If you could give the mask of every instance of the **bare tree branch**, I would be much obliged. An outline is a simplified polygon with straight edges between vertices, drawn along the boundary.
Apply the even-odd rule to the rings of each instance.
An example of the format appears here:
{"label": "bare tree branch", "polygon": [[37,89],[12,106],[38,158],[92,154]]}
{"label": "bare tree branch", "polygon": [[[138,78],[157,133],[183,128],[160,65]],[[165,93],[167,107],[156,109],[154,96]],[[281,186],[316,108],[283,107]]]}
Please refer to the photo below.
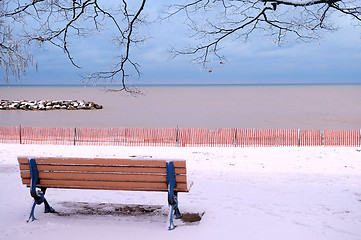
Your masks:
{"label": "bare tree branch", "polygon": [[201,64],[205,69],[214,58],[223,61],[224,57],[220,55],[219,47],[225,39],[233,41],[237,39],[242,41],[246,41],[252,36],[259,36],[259,34],[272,37],[277,44],[281,45],[287,41],[298,41],[309,42],[319,39],[319,35],[324,31],[333,31],[337,29],[330,21],[332,14],[336,12],[351,16],[357,23],[361,23],[361,6],[359,1],[353,0],[216,0],[212,1],[208,0],[192,0],[182,4],[176,4],[170,5],[161,17],[162,20],[181,15],[185,17],[185,21],[190,28],[191,33],[189,37],[199,42],[183,49],[173,47],[172,52],[173,58],[181,55],[191,55],[193,60],[197,64]]}
{"label": "bare tree branch", "polygon": [[13,29],[0,20],[0,68],[3,68],[5,72],[4,76],[0,77],[0,81],[4,81],[5,83],[9,84],[9,79],[12,75],[16,80],[20,79],[21,75],[25,74],[27,69],[29,65],[33,63],[33,59],[32,54],[26,51],[25,45],[24,41],[13,39]]}
{"label": "bare tree branch", "polygon": [[[126,1],[123,0],[124,6],[123,4],[124,17],[125,15],[128,23],[127,28],[122,32],[117,24],[116,24],[121,35],[120,43],[125,45],[125,54],[122,56],[120,61],[114,69],[110,71],[104,71],[91,74],[88,78],[89,80],[96,79],[108,79],[113,80],[120,72],[121,78],[121,82],[122,86],[119,90],[111,89],[113,91],[132,91],[126,84],[126,80],[129,76],[126,72],[126,65],[129,64],[135,71],[139,79],[141,74],[139,70],[140,65],[134,62],[130,58],[130,52],[131,46],[135,41],[133,38],[133,34],[134,28],[137,22],[140,21],[139,17],[143,10],[146,2],[146,0],[142,0],[141,4],[135,13],[136,14],[129,14]],[[116,19],[112,18],[113,22]]]}
{"label": "bare tree branch", "polygon": [[[114,66],[108,70],[91,73],[83,79],[89,81],[120,82],[122,86],[121,90],[132,91],[127,87],[126,82],[134,71],[135,77],[139,78],[141,74],[139,69],[140,65],[131,59],[131,49],[137,44],[144,42],[146,38],[140,38],[134,33],[145,23],[141,15],[145,6],[146,0],[142,0],[137,2],[130,2],[123,0],[119,6],[109,6],[109,9],[105,9],[106,1],[94,0],[71,0],[73,1],[61,0],[54,1],[46,0],[38,0],[26,1],[17,2],[7,1],[0,1],[0,21],[5,22],[16,22],[24,28],[24,35],[12,36],[10,38],[16,38],[28,43],[37,42],[42,44],[49,43],[63,50],[66,55],[73,66],[80,69],[81,67],[73,56],[70,44],[76,41],[75,39],[79,37],[87,37],[95,31],[100,31],[111,26],[116,36],[115,41],[120,48],[118,62],[115,62]],[[2,43],[1,48],[3,53],[6,45]],[[26,21],[31,19],[32,25],[27,25]],[[4,32],[0,32],[0,37],[5,37]],[[89,20],[93,23],[93,27],[89,24]],[[24,57],[18,59],[27,59]],[[24,67],[29,65],[23,64]]]}

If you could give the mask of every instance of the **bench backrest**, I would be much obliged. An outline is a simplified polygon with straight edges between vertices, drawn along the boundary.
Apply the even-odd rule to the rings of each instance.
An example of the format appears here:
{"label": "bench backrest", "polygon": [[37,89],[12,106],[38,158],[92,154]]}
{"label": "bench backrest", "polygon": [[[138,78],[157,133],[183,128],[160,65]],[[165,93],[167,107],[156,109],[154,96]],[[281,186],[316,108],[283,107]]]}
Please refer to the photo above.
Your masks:
{"label": "bench backrest", "polygon": [[[37,185],[38,187],[55,188],[93,189],[118,190],[153,191],[167,191],[166,160],[156,160],[150,159],[144,160],[122,159],[96,158],[73,158],[51,157],[34,157],[37,166],[40,181]],[[175,191],[180,192],[189,192],[187,181],[186,166],[186,161],[182,160],[173,160],[176,177],[176,186]],[[18,157],[19,164],[22,182],[29,187],[31,179],[29,165],[27,157]]]}

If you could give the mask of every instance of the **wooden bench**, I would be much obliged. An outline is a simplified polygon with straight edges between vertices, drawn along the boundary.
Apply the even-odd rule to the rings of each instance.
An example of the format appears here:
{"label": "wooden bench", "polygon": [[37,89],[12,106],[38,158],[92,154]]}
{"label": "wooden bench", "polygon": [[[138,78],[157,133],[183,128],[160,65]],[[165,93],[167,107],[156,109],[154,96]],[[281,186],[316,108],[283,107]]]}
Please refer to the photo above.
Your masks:
{"label": "wooden bench", "polygon": [[30,213],[29,220],[35,220],[34,213],[35,206],[44,203],[45,208],[45,212],[56,212],[50,206],[44,196],[47,188],[86,189],[117,190],[146,191],[155,191],[168,192],[168,202],[171,207],[170,211],[169,230],[174,229],[173,218],[173,213],[176,218],[180,218],[181,214],[178,207],[178,192],[189,192],[190,187],[187,182],[186,161],[182,160],[177,160],[171,161],[147,159],[148,160],[132,159],[87,158],[40,157],[18,157],[21,176],[23,184],[30,188],[30,194],[35,199]]}

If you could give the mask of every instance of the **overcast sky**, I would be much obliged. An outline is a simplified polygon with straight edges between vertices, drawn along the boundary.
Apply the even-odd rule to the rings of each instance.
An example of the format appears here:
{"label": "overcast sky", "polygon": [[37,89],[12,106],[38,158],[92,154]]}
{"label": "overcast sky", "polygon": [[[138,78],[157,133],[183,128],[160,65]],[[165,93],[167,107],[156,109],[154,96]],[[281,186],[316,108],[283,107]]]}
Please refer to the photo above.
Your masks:
{"label": "overcast sky", "polygon": [[[191,58],[184,56],[171,60],[168,51],[171,45],[180,45],[184,41],[186,28],[173,18],[173,22],[156,23],[150,24],[145,32],[150,38],[144,45],[139,48],[131,50],[132,58],[141,65],[140,69],[142,73],[140,80],[135,82],[140,84],[272,84],[325,83],[361,83],[361,50],[360,27],[355,29],[345,17],[336,19],[343,28],[336,32],[324,34],[320,43],[316,42],[305,44],[291,44],[281,47],[266,39],[259,39],[246,42],[226,41],[222,44],[223,48],[222,52],[227,60],[220,64],[216,61],[209,69],[203,69],[191,63]],[[99,34],[88,40],[83,40],[79,43],[71,46],[74,58],[83,68],[79,70],[73,67],[63,52],[45,43],[44,49],[34,50],[34,57],[37,62],[38,68],[37,73],[34,67],[28,71],[27,75],[21,79],[20,84],[80,84],[81,75],[88,71],[105,66],[109,66],[112,56],[117,50],[105,34]],[[156,6],[152,5],[151,13],[157,12]],[[147,8],[154,0],[148,2]]]}

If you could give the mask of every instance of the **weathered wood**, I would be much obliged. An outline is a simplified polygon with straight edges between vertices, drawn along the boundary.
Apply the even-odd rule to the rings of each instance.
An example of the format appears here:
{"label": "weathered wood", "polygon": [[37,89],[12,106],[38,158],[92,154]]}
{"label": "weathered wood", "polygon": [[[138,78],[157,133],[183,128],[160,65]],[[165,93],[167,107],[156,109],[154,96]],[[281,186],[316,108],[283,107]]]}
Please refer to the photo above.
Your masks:
{"label": "weathered wood", "polygon": [[[71,180],[82,180],[113,181],[122,181],[145,182],[167,182],[166,175],[152,174],[134,174],[120,173],[122,174],[116,173],[100,173],[78,172],[39,172],[39,179],[48,179]],[[177,183],[186,182],[186,175],[177,175],[176,178]],[[30,179],[30,172],[22,172],[20,177]]]}
{"label": "weathered wood", "polygon": [[[132,159],[122,159],[100,158],[60,158],[48,157],[44,158],[42,157],[40,158],[36,158],[37,165],[46,164],[59,164],[63,165],[67,164],[74,165],[93,165],[100,166],[98,165],[105,166],[141,166],[152,167],[150,166],[157,167],[165,167],[166,160],[152,160],[144,159],[146,160]],[[186,167],[185,161],[179,160],[174,160],[174,167]],[[27,157],[18,157],[19,164],[27,164],[28,162]]]}
{"label": "weathered wood", "polygon": [[[40,157],[34,158],[38,167],[40,181],[37,187],[56,188],[93,189],[118,190],[153,191],[167,191],[166,160],[159,160],[147,159],[143,160],[135,159],[92,158],[83,158]],[[183,160],[173,160],[175,166],[176,180],[177,184],[175,190],[179,192],[189,192],[186,173],[186,162]],[[30,186],[30,171],[27,157],[18,157],[19,165],[23,184]]]}
{"label": "weathered wood", "polygon": [[[36,185],[39,187],[56,188],[64,188],[87,189],[92,189],[115,190],[123,190],[144,191],[168,191],[166,182],[123,182],[101,181],[84,181],[68,180],[64,180],[40,179],[40,183]],[[186,183],[179,183],[175,189],[175,191],[182,192],[188,192],[187,185]],[[30,187],[30,179],[23,179],[22,183]]]}
{"label": "weathered wood", "polygon": [[[63,171],[68,172],[66,171],[75,172],[77,171],[82,172],[109,172],[140,173],[153,173],[166,174],[166,168],[160,167],[147,167],[117,166],[115,167],[109,166],[75,165],[56,165],[44,164],[37,165],[39,172],[46,171]],[[29,171],[30,169],[28,163],[24,164],[19,165],[21,171]],[[177,168],[176,166],[175,171],[176,174],[186,174],[186,168]]]}

